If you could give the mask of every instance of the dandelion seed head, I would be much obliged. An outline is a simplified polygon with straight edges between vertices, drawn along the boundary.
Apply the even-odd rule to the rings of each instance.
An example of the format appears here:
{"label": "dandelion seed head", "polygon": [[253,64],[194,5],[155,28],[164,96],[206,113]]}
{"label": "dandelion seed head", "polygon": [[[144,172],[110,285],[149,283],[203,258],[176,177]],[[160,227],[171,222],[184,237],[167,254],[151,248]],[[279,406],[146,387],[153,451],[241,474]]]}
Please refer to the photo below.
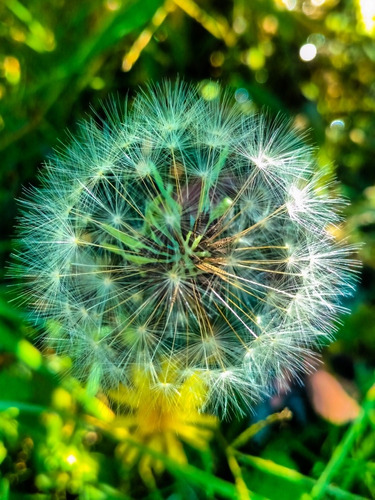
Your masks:
{"label": "dandelion seed head", "polygon": [[60,355],[70,355],[74,374],[92,386],[109,392],[120,385],[133,391],[132,406],[143,403],[135,397],[135,372],[145,379],[156,400],[174,401],[187,392],[191,380],[199,380],[199,394],[193,404],[204,410],[225,414],[244,411],[277,387],[285,387],[293,377],[300,378],[309,368],[310,353],[332,337],[337,317],[345,311],[339,302],[353,292],[358,265],[350,256],[356,248],[336,241],[328,229],[341,223],[341,210],[345,203],[336,193],[333,180],[316,172],[314,150],[281,116],[272,119],[263,114],[245,114],[233,96],[222,91],[208,100],[192,84],[164,82],[139,92],[131,105],[109,106],[104,120],[81,122],[77,137],[50,159],[41,178],[41,188],[26,191],[21,204],[23,213],[19,226],[19,247],[11,271],[22,287],[20,302],[28,302],[31,317],[40,326],[44,320],[43,339]]}

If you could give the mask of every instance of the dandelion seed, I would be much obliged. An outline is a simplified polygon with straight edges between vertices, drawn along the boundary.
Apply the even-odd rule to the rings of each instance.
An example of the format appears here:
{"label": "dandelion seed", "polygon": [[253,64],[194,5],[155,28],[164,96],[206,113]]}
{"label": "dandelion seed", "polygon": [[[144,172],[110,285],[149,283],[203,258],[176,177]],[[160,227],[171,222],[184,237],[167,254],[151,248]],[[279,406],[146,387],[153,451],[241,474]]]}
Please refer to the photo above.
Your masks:
{"label": "dandelion seed", "polygon": [[45,319],[45,342],[59,354],[71,356],[74,373],[93,387],[111,391],[119,386],[132,387],[134,370],[143,371],[154,394],[173,401],[193,374],[205,388],[205,398],[200,390],[199,406],[222,415],[232,411],[243,411],[274,388],[308,370],[309,351],[331,337],[337,316],[342,313],[341,298],[352,293],[358,264],[349,258],[355,248],[334,241],[327,228],[340,222],[343,200],[333,191],[332,181],[314,173],[315,165],[313,150],[280,116],[273,121],[264,115],[246,115],[228,92],[207,101],[195,87],[179,82],[173,84],[166,82],[139,93],[131,107],[110,106],[103,121],[91,120],[80,124],[80,133],[63,152],[59,152],[46,164],[41,188],[27,192],[22,202],[23,215],[19,225],[19,248],[11,271],[24,287],[19,302],[28,302],[33,320]]}

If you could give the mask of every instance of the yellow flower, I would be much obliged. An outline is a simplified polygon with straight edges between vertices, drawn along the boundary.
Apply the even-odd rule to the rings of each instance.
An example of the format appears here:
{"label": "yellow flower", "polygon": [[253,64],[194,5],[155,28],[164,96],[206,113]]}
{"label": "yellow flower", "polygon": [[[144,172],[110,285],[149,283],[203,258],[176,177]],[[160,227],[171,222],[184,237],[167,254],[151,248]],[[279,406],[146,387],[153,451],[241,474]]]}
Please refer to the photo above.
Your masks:
{"label": "yellow flower", "polygon": [[[198,374],[193,373],[180,384],[177,378],[177,370],[173,370],[166,362],[157,381],[148,373],[140,369],[134,370],[131,387],[121,386],[118,391],[113,391],[109,394],[112,401],[126,407],[128,413],[124,416],[118,417],[114,423],[127,429],[132,440],[136,441],[152,450],[166,455],[171,459],[181,464],[188,463],[182,442],[187,443],[194,448],[203,451],[208,448],[208,443],[218,422],[217,418],[211,415],[203,414],[198,411],[204,401],[206,388]],[[123,460],[127,467],[132,468],[138,463],[139,474],[145,483],[152,486],[154,482],[153,473],[160,474],[165,468],[163,461],[141,451],[140,449],[125,440],[117,447],[117,455]]]}

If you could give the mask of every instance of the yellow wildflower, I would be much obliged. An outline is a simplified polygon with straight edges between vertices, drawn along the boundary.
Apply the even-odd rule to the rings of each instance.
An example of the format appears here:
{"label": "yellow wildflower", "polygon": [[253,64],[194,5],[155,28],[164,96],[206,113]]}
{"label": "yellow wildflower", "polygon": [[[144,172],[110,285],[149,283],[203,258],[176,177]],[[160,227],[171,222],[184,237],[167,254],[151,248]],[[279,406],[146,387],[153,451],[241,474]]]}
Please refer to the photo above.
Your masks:
{"label": "yellow wildflower", "polygon": [[[181,464],[188,463],[182,442],[188,443],[192,447],[201,451],[207,449],[208,443],[218,422],[216,417],[198,412],[205,397],[206,388],[198,374],[193,373],[180,384],[177,377],[177,370],[173,370],[166,364],[156,382],[150,373],[140,369],[134,370],[131,387],[120,386],[119,390],[110,392],[111,401],[127,408],[128,412],[125,416],[118,417],[114,423],[119,424],[127,429],[132,440],[136,441],[152,450],[166,455],[173,460]],[[154,485],[153,473],[160,474],[166,468],[161,460],[143,452],[125,439],[117,448],[116,452],[128,467],[132,468],[138,463],[139,472],[144,482],[149,485]]]}

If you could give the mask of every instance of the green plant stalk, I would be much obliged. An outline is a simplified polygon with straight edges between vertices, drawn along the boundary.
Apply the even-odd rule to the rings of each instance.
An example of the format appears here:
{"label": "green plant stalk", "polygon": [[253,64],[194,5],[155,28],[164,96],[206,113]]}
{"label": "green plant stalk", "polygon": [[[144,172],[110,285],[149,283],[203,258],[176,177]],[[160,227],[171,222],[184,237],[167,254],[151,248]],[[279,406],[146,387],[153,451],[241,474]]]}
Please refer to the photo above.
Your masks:
{"label": "green plant stalk", "polygon": [[9,499],[10,491],[10,487],[8,479],[4,478],[0,479],[0,495],[3,500],[7,500]]}
{"label": "green plant stalk", "polygon": [[254,493],[249,490],[247,485],[243,477],[242,471],[237,459],[234,448],[228,444],[224,436],[221,432],[217,432],[217,438],[221,445],[225,453],[227,460],[228,465],[231,472],[233,476],[237,490],[238,500],[249,500],[255,498],[259,498]]}
{"label": "green plant stalk", "polygon": [[240,448],[245,444],[255,435],[264,428],[273,423],[278,421],[289,420],[292,418],[292,412],[287,408],[286,408],[280,412],[270,415],[264,420],[257,422],[253,424],[238,436],[231,444],[231,448]]}
{"label": "green plant stalk", "polygon": [[243,478],[242,472],[237,460],[232,450],[229,446],[227,449],[227,461],[230,469],[235,480],[236,487],[238,491],[238,496],[240,500],[250,500],[252,497]]}
{"label": "green plant stalk", "polygon": [[[127,437],[124,440],[133,446],[139,449],[144,453],[151,455],[152,457],[161,461],[169,471],[171,473],[176,476],[189,481],[199,487],[206,489],[208,484],[210,487],[210,491],[226,498],[242,500],[239,495],[237,487],[231,483],[217,477],[205,471],[191,465],[181,464],[178,463],[167,456],[157,452]],[[264,497],[248,491],[250,500],[265,500]]]}
{"label": "green plant stalk", "polygon": [[0,400],[0,412],[5,411],[11,408],[15,408],[20,411],[30,414],[40,414],[47,410],[48,408],[44,406],[32,404],[14,400]]}
{"label": "green plant stalk", "polygon": [[[317,483],[314,479],[304,475],[297,471],[275,463],[273,461],[254,456],[248,455],[235,450],[235,454],[238,458],[239,462],[252,466],[258,470],[272,476],[278,477],[295,485],[304,487],[307,491],[308,490]],[[342,500],[365,500],[365,498],[357,495],[352,494],[338,487],[331,485],[327,485],[325,491],[337,499]]]}
{"label": "green plant stalk", "polygon": [[328,490],[330,482],[340,468],[343,462],[349,453],[358,437],[360,436],[367,425],[370,411],[375,408],[375,383],[368,391],[367,393],[359,415],[350,427],[335,450],[329,462],[317,481],[311,491],[311,497],[315,499],[319,499],[323,497],[324,493]]}

